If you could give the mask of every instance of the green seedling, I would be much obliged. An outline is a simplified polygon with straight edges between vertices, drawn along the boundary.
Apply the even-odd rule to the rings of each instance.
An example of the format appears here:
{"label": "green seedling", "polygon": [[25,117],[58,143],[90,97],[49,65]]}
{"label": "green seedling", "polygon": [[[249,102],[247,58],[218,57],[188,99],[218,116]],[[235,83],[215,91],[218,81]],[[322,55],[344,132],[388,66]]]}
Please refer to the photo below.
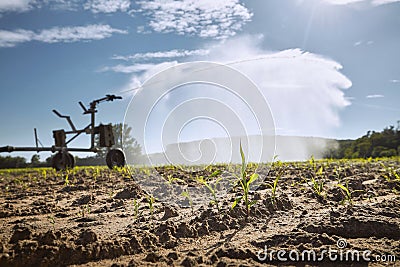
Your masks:
{"label": "green seedling", "polygon": [[[274,204],[276,199],[276,194],[278,183],[283,173],[283,164],[281,161],[277,160],[272,163],[273,168],[278,170],[276,176],[276,177],[273,183],[266,183],[271,189],[271,200],[272,204]],[[278,157],[276,154],[274,157],[274,160],[278,158]]]}
{"label": "green seedling", "polygon": [[55,219],[53,215],[49,215],[48,218],[49,221],[52,225],[54,231],[55,229]]}
{"label": "green seedling", "polygon": [[48,179],[47,178],[47,171],[44,169],[43,168],[41,175],[44,180]]}
{"label": "green seedling", "polygon": [[342,206],[346,201],[351,205],[353,204],[353,201],[352,194],[356,192],[363,192],[363,190],[355,190],[352,192],[351,193],[349,186],[348,188],[349,181],[347,180],[345,184],[346,185],[340,184],[335,185],[342,189],[342,191],[344,194],[344,198],[341,202]]}
{"label": "green seedling", "polygon": [[196,181],[202,184],[208,189],[211,194],[213,199],[209,204],[216,205],[219,212],[221,211],[219,204],[219,202],[217,196],[217,187],[218,183],[223,179],[221,178],[216,179],[214,183],[213,184],[209,184],[204,178],[203,176],[198,176],[200,177],[196,177]]}
{"label": "green seedling", "polygon": [[213,177],[217,177],[223,172],[221,170],[217,170],[213,172],[210,176],[210,177],[215,178]]}
{"label": "green seedling", "polygon": [[385,174],[384,175],[385,179],[389,182],[393,181],[391,180],[393,179],[398,182],[400,182],[400,174],[396,171],[394,167],[386,166],[382,163],[381,162],[381,166],[384,167]]}
{"label": "green seedling", "polygon": [[314,156],[311,156],[311,157],[308,161],[310,167],[313,172],[315,173],[317,169],[317,167]]}
{"label": "green seedling", "polygon": [[322,178],[323,172],[323,167],[321,166],[316,173],[316,176],[320,178],[319,180],[318,180],[313,177],[311,177],[310,181],[312,186],[312,190],[320,197],[324,197],[324,182]]}
{"label": "green seedling", "polygon": [[155,199],[154,197],[150,195],[151,196],[146,196],[148,202],[149,208],[151,215],[151,217],[153,217],[154,211],[154,207]]}
{"label": "green seedling", "polygon": [[194,209],[193,211],[193,203],[188,191],[182,191],[181,196],[182,196],[186,199],[188,200],[192,213],[193,213]]}
{"label": "green seedling", "polygon": [[273,205],[275,202],[276,196],[276,192],[278,183],[281,176],[282,175],[277,175],[277,176],[274,181],[273,183],[267,183],[267,184],[271,189],[271,201]]}
{"label": "green seedling", "polygon": [[92,175],[95,181],[97,180],[97,179],[100,175],[100,171],[98,167],[94,168],[93,167],[93,171]]}
{"label": "green seedling", "polygon": [[247,175],[246,171],[247,167],[244,154],[241,143],[240,144],[240,151],[242,163],[241,166],[241,175],[238,179],[243,192],[243,195],[235,199],[235,200],[232,205],[232,209],[236,207],[237,204],[243,200],[244,200],[245,205],[247,213],[247,218],[250,214],[250,210],[251,206],[255,204],[257,200],[250,201],[249,198],[249,193],[251,184],[258,178],[258,174],[254,173],[247,180]]}
{"label": "green seedling", "polygon": [[149,176],[150,174],[150,169],[148,168],[143,168],[142,171],[146,176]]}
{"label": "green seedling", "polygon": [[69,181],[69,174],[66,174],[65,177],[64,182],[64,186],[69,186],[70,182]]}
{"label": "green seedling", "polygon": [[139,201],[138,202],[135,198],[133,201],[134,209],[134,218],[136,219],[138,218],[140,214],[139,215],[139,210],[140,206]]}
{"label": "green seedling", "polygon": [[341,183],[341,181],[342,167],[340,166],[334,169],[334,174],[338,183]]}
{"label": "green seedling", "polygon": [[183,183],[185,181],[179,178],[173,177],[173,175],[167,175],[167,181],[169,185],[172,185],[174,183],[179,182]]}

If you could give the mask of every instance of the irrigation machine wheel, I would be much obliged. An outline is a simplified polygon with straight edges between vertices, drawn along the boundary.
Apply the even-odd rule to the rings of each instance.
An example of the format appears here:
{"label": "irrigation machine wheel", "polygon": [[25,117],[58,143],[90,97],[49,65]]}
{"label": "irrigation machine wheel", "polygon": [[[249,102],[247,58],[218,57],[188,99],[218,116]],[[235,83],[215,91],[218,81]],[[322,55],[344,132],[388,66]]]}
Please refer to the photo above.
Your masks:
{"label": "irrigation machine wheel", "polygon": [[125,156],[124,152],[120,149],[112,149],[107,153],[106,158],[106,163],[109,168],[112,169],[116,166],[118,167],[122,167],[125,166]]}
{"label": "irrigation machine wheel", "polygon": [[59,152],[53,157],[52,162],[52,167],[58,171],[67,169],[68,168],[74,168],[75,164],[75,159],[72,154],[68,153],[65,153]]}

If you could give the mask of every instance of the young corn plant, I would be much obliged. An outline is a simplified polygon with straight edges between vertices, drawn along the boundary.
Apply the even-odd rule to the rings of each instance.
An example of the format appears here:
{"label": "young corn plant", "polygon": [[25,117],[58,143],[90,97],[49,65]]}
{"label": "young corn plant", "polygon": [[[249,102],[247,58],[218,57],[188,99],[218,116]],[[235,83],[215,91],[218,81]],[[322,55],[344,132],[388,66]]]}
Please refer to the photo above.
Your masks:
{"label": "young corn plant", "polygon": [[251,206],[255,204],[257,200],[250,201],[249,198],[249,193],[251,184],[258,178],[258,174],[254,173],[247,180],[247,175],[246,171],[247,167],[244,154],[241,143],[240,144],[240,153],[242,162],[241,167],[241,175],[242,176],[238,177],[238,181],[243,192],[243,195],[235,199],[235,200],[232,205],[232,209],[236,207],[238,203],[244,200],[245,205],[247,214],[247,218],[250,214],[250,210]]}
{"label": "young corn plant", "polygon": [[338,187],[343,190],[342,191],[344,196],[344,198],[341,202],[341,203],[343,206],[346,201],[351,205],[353,204],[353,199],[352,194],[356,192],[363,192],[363,190],[355,190],[351,192],[349,187],[348,186],[349,182],[350,181],[346,180],[345,185],[339,183],[335,186],[339,186]]}
{"label": "young corn plant", "polygon": [[45,169],[43,169],[41,175],[44,180],[46,180],[47,176],[47,173]]}
{"label": "young corn plant", "polygon": [[139,216],[140,215],[139,210],[140,206],[139,201],[138,202],[135,198],[133,201],[134,209],[134,219],[137,219]]}
{"label": "young corn plant", "polygon": [[267,183],[267,184],[271,189],[271,200],[272,204],[275,204],[276,197],[276,193],[279,180],[280,179],[282,174],[281,175],[281,171],[276,177],[273,183]]}
{"label": "young corn plant", "polygon": [[51,214],[52,215],[48,215],[48,217],[47,217],[50,223],[52,224],[53,230],[55,230],[55,217]]}
{"label": "young corn plant", "polygon": [[341,183],[341,180],[342,176],[341,178],[342,171],[342,167],[340,166],[336,167],[335,166],[334,173],[333,171],[335,178],[336,176],[336,180],[339,182],[337,183]]}
{"label": "young corn plant", "polygon": [[323,171],[323,167],[321,166],[315,174],[318,179],[317,179],[312,176],[310,180],[312,188],[312,189],[317,196],[320,197],[324,197],[325,195],[324,188]]}
{"label": "young corn plant", "polygon": [[314,156],[310,156],[312,157],[308,160],[308,163],[312,171],[315,173],[317,169],[317,167]]}
{"label": "young corn plant", "polygon": [[389,182],[391,182],[393,178],[394,180],[395,181],[400,182],[400,173],[397,172],[394,167],[386,166],[385,164],[381,163],[381,165],[384,169],[384,175],[383,175],[385,179]]}
{"label": "young corn plant", "polygon": [[192,213],[194,212],[192,199],[191,198],[188,191],[182,191],[181,196],[182,196],[186,199],[188,200]]}
{"label": "young corn plant", "polygon": [[213,200],[209,203],[216,206],[219,212],[221,212],[221,211],[219,203],[217,196],[217,187],[218,183],[223,179],[221,178],[216,179],[214,183],[210,184],[205,180],[203,176],[198,176],[200,177],[196,177],[196,181],[204,185],[208,190],[211,193]]}
{"label": "young corn plant", "polygon": [[173,175],[169,175],[171,174],[167,175],[167,182],[169,185],[173,185],[171,184],[179,182],[184,183],[184,180],[183,180],[179,178],[173,177]]}
{"label": "young corn plant", "polygon": [[148,203],[151,216],[153,218],[154,211],[154,207],[155,199],[152,195],[148,196],[146,194],[146,196]]}
{"label": "young corn plant", "polygon": [[65,177],[64,182],[64,186],[69,186],[70,182],[69,181],[69,174],[66,174]]}

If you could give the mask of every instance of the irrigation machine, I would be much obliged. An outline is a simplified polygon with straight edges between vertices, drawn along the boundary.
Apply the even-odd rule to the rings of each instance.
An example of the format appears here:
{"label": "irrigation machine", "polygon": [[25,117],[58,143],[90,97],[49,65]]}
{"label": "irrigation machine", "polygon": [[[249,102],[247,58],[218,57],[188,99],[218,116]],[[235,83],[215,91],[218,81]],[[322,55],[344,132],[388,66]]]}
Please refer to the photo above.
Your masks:
{"label": "irrigation machine", "polygon": [[[81,101],[79,104],[83,110],[83,114],[86,115],[90,114],[90,124],[82,129],[77,129],[69,116],[63,115],[56,110],[52,110],[57,116],[63,119],[66,119],[72,130],[67,131],[63,129],[53,131],[54,145],[50,147],[39,146],[40,141],[37,136],[37,131],[35,127],[34,131],[36,147],[20,147],[8,146],[0,147],[0,152],[28,151],[35,152],[49,151],[55,154],[52,159],[52,167],[58,170],[63,170],[69,168],[73,168],[75,165],[75,160],[70,152],[98,152],[100,148],[107,148],[106,161],[107,166],[112,169],[115,166],[121,167],[125,165],[125,157],[124,152],[120,149],[111,149],[115,142],[112,126],[111,124],[103,125],[102,123],[95,127],[95,116],[97,112],[97,104],[107,101],[112,101],[118,99],[122,99],[122,97],[113,95],[106,95],[105,97],[94,100],[90,103],[88,109]],[[89,148],[85,148],[67,147],[75,138],[84,133],[90,135],[91,139],[91,144]],[[99,134],[99,142],[95,142],[95,136]],[[73,136],[67,139],[68,135]]]}

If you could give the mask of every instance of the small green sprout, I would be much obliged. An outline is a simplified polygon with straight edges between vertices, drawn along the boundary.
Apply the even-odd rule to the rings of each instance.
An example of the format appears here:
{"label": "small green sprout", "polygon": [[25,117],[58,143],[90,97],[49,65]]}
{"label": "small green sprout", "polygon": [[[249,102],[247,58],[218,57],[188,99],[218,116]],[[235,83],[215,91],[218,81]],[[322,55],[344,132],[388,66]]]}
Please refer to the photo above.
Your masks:
{"label": "small green sprout", "polygon": [[271,201],[273,205],[275,203],[276,195],[277,186],[280,178],[281,178],[281,175],[277,175],[273,183],[267,183],[267,184],[271,189]]}
{"label": "small green sprout", "polygon": [[153,217],[154,209],[155,198],[151,195],[150,196],[146,196],[148,202],[149,208],[151,215],[151,217]]}
{"label": "small green sprout", "polygon": [[324,197],[325,196],[324,191],[324,181],[322,177],[323,175],[323,167],[321,166],[316,173],[316,176],[319,177],[319,180],[318,180],[312,176],[310,180],[312,186],[312,190],[320,197]]}
{"label": "small green sprout", "polygon": [[219,204],[219,202],[217,196],[217,187],[218,183],[223,179],[221,178],[216,179],[214,183],[210,184],[205,180],[203,176],[198,176],[200,177],[196,177],[196,181],[202,184],[208,189],[211,194],[213,198],[213,199],[210,203],[217,206],[218,211],[220,212],[221,210]]}
{"label": "small green sprout", "polygon": [[47,176],[47,173],[45,169],[44,170],[43,168],[42,173],[41,175],[44,180],[46,180]]}
{"label": "small green sprout", "polygon": [[346,201],[351,205],[353,204],[353,199],[352,194],[356,192],[363,192],[363,190],[355,190],[351,192],[349,187],[348,186],[349,182],[347,179],[345,185],[341,184],[340,183],[335,186],[337,186],[342,189],[342,190],[344,194],[344,198],[341,202],[342,206]]}
{"label": "small green sprout", "polygon": [[182,196],[188,200],[192,213],[193,213],[193,203],[188,191],[182,191],[181,196]]}
{"label": "small green sprout", "polygon": [[167,175],[167,181],[169,185],[172,185],[174,183],[179,182],[183,183],[185,181],[179,178],[173,177],[173,175],[169,175],[171,174]]}
{"label": "small green sprout", "polygon": [[52,215],[48,215],[48,219],[51,224],[52,224],[53,230],[55,230],[55,217],[51,214]]}
{"label": "small green sprout", "polygon": [[139,215],[139,210],[140,206],[139,201],[138,202],[135,198],[133,201],[134,209],[134,218],[137,219],[140,214]]}
{"label": "small green sprout", "polygon": [[65,177],[64,181],[65,179],[64,186],[69,186],[70,182],[69,181],[69,174],[66,174]]}
{"label": "small green sprout", "polygon": [[244,154],[241,143],[240,144],[240,151],[242,163],[241,166],[241,177],[238,177],[239,183],[243,191],[243,195],[235,199],[235,200],[232,205],[232,209],[236,207],[237,204],[242,200],[244,200],[245,205],[247,213],[247,218],[250,214],[250,210],[251,206],[255,204],[257,200],[250,201],[249,198],[250,185],[258,178],[258,174],[254,173],[251,175],[249,179],[247,179],[247,176],[246,171],[247,167]]}

